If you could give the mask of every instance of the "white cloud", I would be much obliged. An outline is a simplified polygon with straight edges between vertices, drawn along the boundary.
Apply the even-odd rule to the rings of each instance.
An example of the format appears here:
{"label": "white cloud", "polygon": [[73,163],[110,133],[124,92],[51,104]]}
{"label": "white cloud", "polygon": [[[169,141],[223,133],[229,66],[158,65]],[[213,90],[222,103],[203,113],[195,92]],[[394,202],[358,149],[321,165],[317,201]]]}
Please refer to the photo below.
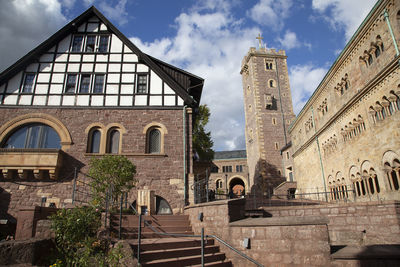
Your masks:
{"label": "white cloud", "polygon": [[208,127],[211,132],[217,150],[245,149],[244,134],[243,92],[240,71],[241,60],[253,44],[253,40],[260,30],[256,28],[241,28],[225,9],[221,11],[212,9],[192,10],[187,13],[181,13],[175,20],[177,31],[175,36],[156,40],[150,43],[144,43],[137,37],[130,38],[141,50],[169,63],[180,67],[205,79],[201,103],[210,106],[211,116]]}
{"label": "white cloud", "polygon": [[279,36],[277,39],[281,46],[287,50],[300,47],[303,45],[298,39],[296,35],[296,33],[292,32],[289,30],[287,30],[283,38],[279,38]]}
{"label": "white cloud", "polygon": [[282,29],[284,25],[284,21],[289,15],[289,11],[293,4],[292,0],[259,0],[259,2],[255,5],[247,12],[247,16],[256,22],[261,25],[267,26],[274,30],[278,31]]}
{"label": "white cloud", "polygon": [[126,9],[127,0],[120,0],[116,3],[115,4],[113,0],[110,4],[110,1],[104,1],[100,2],[99,7],[100,11],[104,13],[104,14],[109,20],[113,20],[117,21],[119,25],[123,25],[127,23],[128,21],[128,13]]}
{"label": "white cloud", "polygon": [[350,39],[376,2],[376,0],[313,0],[312,4],[312,8],[321,14],[322,14],[324,19],[329,22],[333,29],[338,30],[344,30],[345,32],[346,42]]}
{"label": "white cloud", "polygon": [[307,64],[305,65],[296,65],[289,68],[289,74],[293,105],[294,111],[297,115],[308,100],[319,84],[329,69],[314,66],[311,64]]}
{"label": "white cloud", "polygon": [[61,10],[61,4],[56,0],[17,0],[13,1],[2,1],[0,11],[0,36],[12,36],[12,38],[0,38],[0,72],[14,63],[21,57],[28,53],[32,49],[50,36],[63,26],[67,21]]}

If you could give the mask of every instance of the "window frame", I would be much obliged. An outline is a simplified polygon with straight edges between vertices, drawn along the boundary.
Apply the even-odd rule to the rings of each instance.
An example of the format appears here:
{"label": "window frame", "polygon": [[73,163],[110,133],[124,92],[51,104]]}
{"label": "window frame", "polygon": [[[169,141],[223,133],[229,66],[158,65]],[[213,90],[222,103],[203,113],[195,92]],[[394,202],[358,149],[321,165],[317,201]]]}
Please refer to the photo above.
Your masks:
{"label": "window frame", "polygon": [[[79,94],[87,94],[91,93],[92,76],[93,75],[89,74],[83,73],[84,74],[80,74],[79,85]],[[83,83],[83,78],[85,77],[89,77],[89,81],[87,91],[83,92],[82,90],[82,86],[87,83]]]}
{"label": "window frame", "polygon": [[[76,92],[79,78],[79,75],[76,73],[67,73],[66,80],[65,78],[64,94],[74,94]],[[72,92],[68,91],[69,79],[70,76],[75,76],[75,78],[73,90]]]}
{"label": "window frame", "polygon": [[[22,95],[23,94],[32,94],[35,84],[36,77],[36,73],[32,72],[26,72],[23,77],[23,82],[21,90]],[[27,77],[33,76],[32,77],[32,82],[30,85],[29,83],[30,89],[29,91],[26,91],[27,81]]]}
{"label": "window frame", "polygon": [[[136,87],[136,94],[148,94],[149,88],[149,75],[146,73],[139,73],[137,74]],[[143,92],[138,90],[142,90],[139,88],[144,84],[145,86],[145,91]],[[145,77],[145,83],[140,82],[141,78],[140,80],[141,77]]]}
{"label": "window frame", "polygon": [[[73,53],[79,53],[83,51],[83,45],[85,40],[85,36],[82,34],[76,34],[75,36],[74,34],[72,38],[70,52]],[[76,44],[75,43],[75,38],[77,38],[79,37],[83,38],[80,41],[80,45],[79,50]]]}
{"label": "window frame", "polygon": [[[101,73],[95,73],[94,76],[93,81],[93,85],[91,89],[92,94],[104,94],[105,84],[105,74]],[[101,88],[101,92],[97,92],[96,89],[97,81],[97,77],[102,77]]]}
{"label": "window frame", "polygon": [[[108,154],[114,154],[114,155],[122,153],[121,152],[121,146],[122,138],[122,134],[119,128],[117,127],[113,127],[109,129],[107,133],[106,150],[105,152]],[[113,135],[114,133],[118,133],[118,135],[117,140],[114,140],[114,136]],[[113,151],[114,146],[115,147],[115,145],[117,150],[118,151]],[[114,143],[114,141],[117,141],[118,143],[116,146]]]}
{"label": "window frame", "polygon": [[[148,130],[147,139],[147,153],[150,154],[162,154],[162,134],[159,128],[157,127],[153,127]],[[151,139],[151,135],[153,131],[157,131],[159,135],[157,142],[159,142],[158,147],[159,147],[158,151],[151,151],[151,148],[153,140]]]}

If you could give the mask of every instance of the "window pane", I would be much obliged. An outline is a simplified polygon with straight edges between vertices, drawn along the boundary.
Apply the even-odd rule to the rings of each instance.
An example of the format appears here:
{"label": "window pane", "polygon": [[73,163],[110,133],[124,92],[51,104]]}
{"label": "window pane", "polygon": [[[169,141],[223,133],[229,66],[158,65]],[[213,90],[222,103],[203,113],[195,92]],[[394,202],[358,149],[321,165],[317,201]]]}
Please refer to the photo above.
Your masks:
{"label": "window pane", "polygon": [[67,77],[67,82],[66,86],[65,93],[73,93],[75,92],[76,78],[77,75],[75,74],[69,74]]}
{"label": "window pane", "polygon": [[149,134],[149,153],[160,153],[161,135],[159,130],[155,129],[153,129]]}
{"label": "window pane", "polygon": [[14,132],[3,145],[2,147],[5,148],[24,148],[25,146],[26,135],[27,133],[28,127],[23,127]]}
{"label": "window pane", "polygon": [[3,145],[4,148],[61,148],[60,139],[56,131],[49,126],[42,124],[30,124],[19,129],[14,132]]}
{"label": "window pane", "polygon": [[94,89],[93,93],[103,93],[104,76],[105,75],[96,75],[95,78],[95,82]]}
{"label": "window pane", "polygon": [[108,153],[117,154],[119,153],[119,144],[120,134],[118,130],[113,130],[110,134],[109,146]]}
{"label": "window pane", "polygon": [[109,36],[102,36],[100,37],[99,52],[103,52],[103,53],[108,51],[108,44]]}
{"label": "window pane", "polygon": [[87,35],[86,51],[87,52],[94,52],[95,48],[96,38],[96,36],[90,35],[88,37]]}
{"label": "window pane", "polygon": [[81,80],[80,89],[80,93],[87,93],[89,92],[90,80],[90,75],[82,75]]}
{"label": "window pane", "polygon": [[99,153],[100,141],[100,139],[101,135],[99,130],[94,130],[96,131],[93,131],[91,139],[90,150],[89,152],[92,153]]}
{"label": "window pane", "polygon": [[32,92],[34,79],[35,78],[35,74],[29,73],[30,74],[26,74],[25,77],[23,89],[23,92],[30,93]]}
{"label": "window pane", "polygon": [[138,82],[137,89],[137,93],[147,93],[147,75],[138,75]]}
{"label": "window pane", "polygon": [[61,147],[61,142],[60,138],[57,133],[54,129],[48,126],[44,126],[44,128],[46,132],[44,136],[45,136],[44,141],[42,144],[42,148],[55,148],[60,149]]}
{"label": "window pane", "polygon": [[83,36],[74,36],[73,41],[72,48],[72,52],[80,52],[81,50],[83,38]]}
{"label": "window pane", "polygon": [[39,136],[40,126],[36,125],[35,126],[31,126],[29,130],[28,129],[28,133],[25,147],[28,148],[39,148]]}

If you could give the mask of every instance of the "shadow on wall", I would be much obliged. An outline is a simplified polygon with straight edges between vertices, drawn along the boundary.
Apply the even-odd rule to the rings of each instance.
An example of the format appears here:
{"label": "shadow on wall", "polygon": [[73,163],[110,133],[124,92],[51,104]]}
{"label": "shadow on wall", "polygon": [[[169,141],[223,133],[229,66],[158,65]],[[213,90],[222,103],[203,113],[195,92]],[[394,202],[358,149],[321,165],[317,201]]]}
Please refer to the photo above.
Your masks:
{"label": "shadow on wall", "polygon": [[7,213],[11,198],[11,197],[10,193],[5,190],[4,188],[0,187],[0,240],[3,240],[7,238],[7,236],[13,236],[15,232],[16,228],[16,218]]}
{"label": "shadow on wall", "polygon": [[260,158],[255,167],[253,179],[254,183],[250,190],[251,194],[256,196],[261,197],[265,196],[267,197],[273,194],[273,189],[287,179],[281,175],[279,170],[273,165]]}

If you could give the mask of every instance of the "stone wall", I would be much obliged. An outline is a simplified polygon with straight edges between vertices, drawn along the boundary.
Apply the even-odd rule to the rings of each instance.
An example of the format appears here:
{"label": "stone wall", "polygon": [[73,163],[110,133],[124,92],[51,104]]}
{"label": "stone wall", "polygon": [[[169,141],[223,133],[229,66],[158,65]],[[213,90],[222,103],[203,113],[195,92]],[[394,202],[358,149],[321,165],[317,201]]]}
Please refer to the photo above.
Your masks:
{"label": "stone wall", "polygon": [[281,207],[264,207],[265,211],[274,218],[286,218],[289,216],[293,218],[316,216],[325,216],[328,220],[328,226],[330,245],[363,245],[386,244],[400,244],[400,202],[396,201],[387,201],[385,202],[372,202],[339,204],[321,205],[305,206]]}
{"label": "stone wall", "polygon": [[[42,198],[46,197],[46,205],[52,202],[58,207],[64,207],[72,203],[72,195],[74,171],[74,166],[86,173],[89,160],[97,154],[87,154],[88,136],[85,130],[95,122],[105,126],[115,124],[121,125],[126,131],[122,135],[121,154],[127,156],[136,166],[138,183],[136,185],[138,189],[153,189],[156,195],[166,199],[175,213],[180,213],[184,205],[183,120],[182,109],[145,110],[141,109],[94,109],[42,108],[38,109],[24,108],[1,108],[0,125],[4,125],[11,119],[21,115],[38,113],[45,114],[50,114],[58,120],[67,128],[72,140],[72,145],[63,152],[63,166],[56,180],[46,180],[20,179],[8,180],[0,174],[0,188],[5,189],[0,192],[2,212],[1,216],[16,218],[19,207],[31,207],[41,205]],[[167,131],[164,136],[164,154],[146,154],[146,133],[143,132],[146,126],[152,123],[158,123],[164,125]],[[132,202],[136,200],[137,191],[133,190],[129,194],[128,200]],[[187,156],[187,162],[186,174],[190,171],[190,162],[191,158]],[[186,118],[186,128],[191,127],[191,118]],[[187,151],[191,151],[190,142],[187,142]],[[79,179],[84,179],[80,174]]]}
{"label": "stone wall", "polygon": [[[251,257],[265,266],[277,265],[282,266],[327,266],[330,259],[329,240],[327,228],[325,219],[320,217],[306,218],[308,219],[301,218],[297,220],[282,220],[278,221],[271,218],[256,218],[244,219],[244,211],[245,199],[239,199],[235,200],[219,201],[209,203],[205,203],[192,206],[185,208],[185,214],[188,214],[195,234],[199,234],[203,226],[206,234],[216,235],[240,251]],[[251,266],[252,263],[244,259],[223,245],[219,246],[227,256],[233,262],[234,266]],[[245,238],[250,238],[250,247],[247,249],[243,247],[243,242]],[[203,221],[199,221],[199,213],[203,213]]]}

